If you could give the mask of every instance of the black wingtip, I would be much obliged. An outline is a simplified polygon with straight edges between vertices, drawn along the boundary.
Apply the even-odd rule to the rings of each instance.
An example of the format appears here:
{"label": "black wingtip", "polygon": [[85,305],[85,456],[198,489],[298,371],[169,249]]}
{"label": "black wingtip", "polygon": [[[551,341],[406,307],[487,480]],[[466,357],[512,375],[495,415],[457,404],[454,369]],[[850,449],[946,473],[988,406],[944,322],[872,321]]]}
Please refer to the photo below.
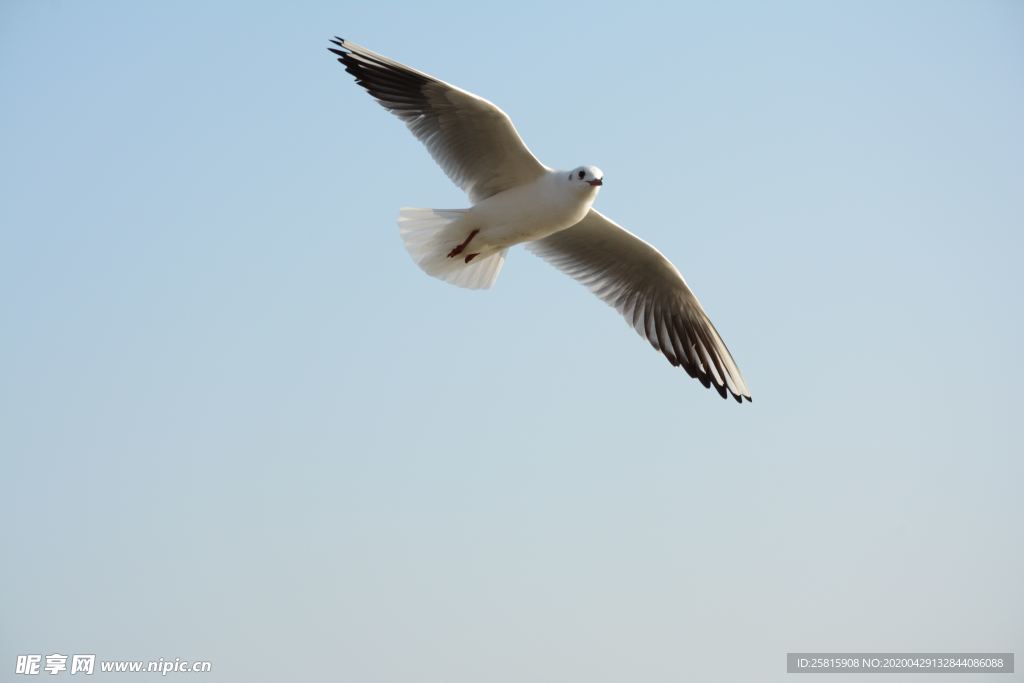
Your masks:
{"label": "black wingtip", "polygon": [[720,387],[716,385],[714,386],[718,389],[723,399],[732,398],[739,404],[743,404],[744,401],[752,403],[752,398],[746,394],[739,394],[735,393],[729,388],[726,392],[726,387]]}

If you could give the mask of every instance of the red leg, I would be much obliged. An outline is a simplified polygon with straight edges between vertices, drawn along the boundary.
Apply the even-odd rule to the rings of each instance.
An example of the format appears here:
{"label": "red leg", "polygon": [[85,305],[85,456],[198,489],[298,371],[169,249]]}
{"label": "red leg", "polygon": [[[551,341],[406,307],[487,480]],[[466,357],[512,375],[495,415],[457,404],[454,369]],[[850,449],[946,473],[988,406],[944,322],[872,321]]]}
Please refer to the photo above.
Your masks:
{"label": "red leg", "polygon": [[475,257],[479,256],[479,252],[475,253],[472,253],[467,255],[464,260],[467,264],[471,262]]}
{"label": "red leg", "polygon": [[452,258],[462,253],[474,237],[479,233],[479,229],[473,229],[464,241],[451,250],[448,254],[448,258]]}

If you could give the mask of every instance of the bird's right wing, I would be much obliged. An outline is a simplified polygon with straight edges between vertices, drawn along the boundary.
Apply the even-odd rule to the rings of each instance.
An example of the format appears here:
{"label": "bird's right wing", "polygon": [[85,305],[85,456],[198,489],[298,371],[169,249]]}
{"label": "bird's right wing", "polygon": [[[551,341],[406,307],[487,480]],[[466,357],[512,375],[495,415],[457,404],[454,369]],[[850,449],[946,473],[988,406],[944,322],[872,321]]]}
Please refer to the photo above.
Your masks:
{"label": "bird's right wing", "polygon": [[548,170],[527,148],[507,115],[491,102],[341,38],[332,41],[338,48],[328,48],[365,89],[384,107],[400,118],[423,144],[452,181],[461,188],[476,202],[499,192],[531,181]]}
{"label": "bird's right wing", "polygon": [[737,402],[751,401],[749,390],[728,349],[698,301],[675,266],[655,248],[591,208],[584,219],[572,227],[527,244],[527,248],[586,286],[601,299],[618,310],[628,322],[675,366],[679,366],[707,387],[713,386],[724,399],[730,392]]}

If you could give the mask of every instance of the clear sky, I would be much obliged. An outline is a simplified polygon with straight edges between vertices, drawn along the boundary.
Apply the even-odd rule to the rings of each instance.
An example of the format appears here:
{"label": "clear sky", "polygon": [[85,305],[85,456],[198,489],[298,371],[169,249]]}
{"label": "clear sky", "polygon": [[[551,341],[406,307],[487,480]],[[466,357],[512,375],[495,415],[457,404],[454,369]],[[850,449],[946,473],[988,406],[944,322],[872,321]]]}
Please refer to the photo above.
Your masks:
{"label": "clear sky", "polygon": [[[95,653],[102,659],[211,659],[216,681],[336,680],[369,683],[784,681],[786,651],[1024,651],[1024,513],[1020,435],[1024,197],[1024,3],[1014,1],[705,3],[5,2],[0,5],[0,447],[4,488],[0,500],[0,670],[12,672],[16,653]],[[732,350],[755,398],[749,406],[723,400],[673,368],[587,290],[521,249],[512,252],[494,291],[466,292],[427,277],[406,256],[395,223],[399,206],[462,207],[467,202],[405,129],[358,88],[324,48],[336,33],[490,98],[510,114],[535,154],[554,168],[596,163],[607,175],[597,208],[656,245],[681,268]]]}

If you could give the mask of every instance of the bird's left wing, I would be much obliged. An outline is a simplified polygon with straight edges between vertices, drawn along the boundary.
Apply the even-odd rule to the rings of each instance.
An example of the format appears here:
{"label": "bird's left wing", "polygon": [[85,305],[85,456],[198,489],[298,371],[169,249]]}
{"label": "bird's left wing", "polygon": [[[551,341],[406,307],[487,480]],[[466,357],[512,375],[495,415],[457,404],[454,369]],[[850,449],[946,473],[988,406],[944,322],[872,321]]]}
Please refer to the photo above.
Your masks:
{"label": "bird's left wing", "polygon": [[739,402],[751,399],[748,388],[727,347],[680,273],[658,250],[591,208],[584,219],[572,227],[527,244],[527,248],[586,286],[601,299],[618,310],[628,322],[675,366],[679,366],[707,387],[713,386],[724,399],[729,393]]}
{"label": "bird's left wing", "polygon": [[531,181],[549,170],[528,150],[506,113],[489,101],[346,40],[337,37],[333,42],[338,48],[328,48],[365,89],[384,107],[401,119],[422,143],[452,181],[462,189],[476,202],[499,192]]}

